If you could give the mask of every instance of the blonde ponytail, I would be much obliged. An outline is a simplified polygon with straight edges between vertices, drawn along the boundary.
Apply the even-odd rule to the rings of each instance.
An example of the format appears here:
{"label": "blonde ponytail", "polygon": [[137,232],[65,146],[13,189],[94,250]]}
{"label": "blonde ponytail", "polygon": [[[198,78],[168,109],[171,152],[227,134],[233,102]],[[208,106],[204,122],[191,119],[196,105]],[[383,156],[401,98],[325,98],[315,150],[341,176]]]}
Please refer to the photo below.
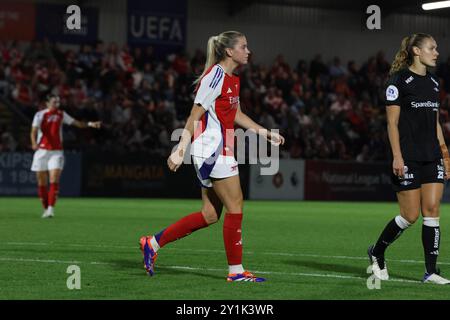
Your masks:
{"label": "blonde ponytail", "polygon": [[218,36],[213,36],[208,39],[206,60],[204,69],[201,75],[194,81],[194,85],[198,83],[205,74],[208,69],[214,64],[215,64],[217,59],[215,54],[216,48],[215,50],[218,40]]}

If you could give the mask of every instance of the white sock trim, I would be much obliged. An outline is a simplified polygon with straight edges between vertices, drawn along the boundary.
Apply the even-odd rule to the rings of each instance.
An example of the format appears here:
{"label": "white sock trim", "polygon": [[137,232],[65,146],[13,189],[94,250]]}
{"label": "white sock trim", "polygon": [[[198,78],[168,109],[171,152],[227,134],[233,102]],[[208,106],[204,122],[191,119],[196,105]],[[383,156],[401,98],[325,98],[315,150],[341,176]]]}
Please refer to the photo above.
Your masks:
{"label": "white sock trim", "polygon": [[150,240],[150,242],[155,252],[157,252],[160,248],[159,244],[158,243],[155,238],[156,237],[152,237]]}
{"label": "white sock trim", "polygon": [[398,215],[395,217],[395,221],[398,226],[402,229],[404,229],[408,228],[411,224],[405,219],[400,215]]}
{"label": "white sock trim", "polygon": [[430,227],[439,227],[439,217],[423,217],[423,225]]}
{"label": "white sock trim", "polygon": [[229,265],[229,272],[230,274],[243,273],[245,271],[242,265],[242,264],[238,265]]}

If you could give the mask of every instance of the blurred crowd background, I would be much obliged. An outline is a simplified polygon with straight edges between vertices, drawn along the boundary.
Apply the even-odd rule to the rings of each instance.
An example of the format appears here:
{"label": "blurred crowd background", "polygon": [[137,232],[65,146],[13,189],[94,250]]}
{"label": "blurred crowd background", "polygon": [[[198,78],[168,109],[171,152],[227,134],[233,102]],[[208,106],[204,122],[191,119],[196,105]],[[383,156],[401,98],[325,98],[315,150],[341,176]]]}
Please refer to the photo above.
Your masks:
{"label": "blurred crowd background", "polygon": [[[6,41],[0,43],[0,96],[7,101],[30,122],[37,110],[45,108],[44,97],[49,91],[60,95],[63,110],[77,119],[88,121],[101,120],[105,126],[98,132],[64,127],[65,150],[81,150],[92,149],[122,153],[140,151],[167,156],[174,145],[170,138],[174,129],[183,128],[192,106],[195,88],[192,83],[203,70],[205,61],[205,52],[199,49],[192,55],[180,53],[157,58],[151,46],[134,48],[114,43],[83,44],[77,50],[61,48],[58,44],[45,41],[26,42]],[[250,63],[238,70],[241,83],[240,101],[242,110],[258,123],[267,128],[278,129],[286,138],[286,144],[281,149],[281,157],[286,158],[355,160],[360,162],[386,160],[388,155],[385,109],[383,96],[390,65],[383,52],[379,50],[359,66],[354,60],[343,61],[337,56],[325,62],[319,53],[311,60],[299,59],[295,65],[288,64],[282,54],[275,56],[268,66],[251,57]],[[446,138],[450,138],[450,57],[440,57],[440,63],[434,72],[440,79],[441,89],[440,119]],[[29,136],[4,123],[0,128],[0,151],[30,151]]]}

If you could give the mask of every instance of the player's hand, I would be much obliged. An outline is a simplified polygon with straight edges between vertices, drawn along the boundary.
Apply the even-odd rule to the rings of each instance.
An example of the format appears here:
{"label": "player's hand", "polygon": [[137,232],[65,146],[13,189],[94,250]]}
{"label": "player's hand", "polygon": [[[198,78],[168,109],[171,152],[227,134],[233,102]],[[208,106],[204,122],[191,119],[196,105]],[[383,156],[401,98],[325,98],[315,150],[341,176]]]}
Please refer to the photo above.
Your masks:
{"label": "player's hand", "polygon": [[444,170],[444,180],[449,180],[450,178],[450,158],[443,158]]}
{"label": "player's hand", "polygon": [[170,155],[167,161],[167,164],[170,170],[174,172],[178,171],[177,170],[181,165],[183,161],[184,155],[184,150],[182,149],[178,149]]}
{"label": "player's hand", "polygon": [[31,149],[35,151],[38,150],[38,145],[36,144],[32,144],[31,148],[33,148]]}
{"label": "player's hand", "polygon": [[100,129],[101,127],[101,123],[102,125],[101,121],[96,121],[98,122],[88,122],[88,127],[93,127],[91,128]]}
{"label": "player's hand", "polygon": [[283,145],[285,141],[285,138],[281,135],[275,132],[269,131],[268,131],[267,135],[267,139],[272,145],[276,146]]}
{"label": "player's hand", "polygon": [[393,163],[393,174],[398,177],[403,177],[405,172],[404,171],[404,161],[402,157],[398,157],[400,158],[394,158]]}

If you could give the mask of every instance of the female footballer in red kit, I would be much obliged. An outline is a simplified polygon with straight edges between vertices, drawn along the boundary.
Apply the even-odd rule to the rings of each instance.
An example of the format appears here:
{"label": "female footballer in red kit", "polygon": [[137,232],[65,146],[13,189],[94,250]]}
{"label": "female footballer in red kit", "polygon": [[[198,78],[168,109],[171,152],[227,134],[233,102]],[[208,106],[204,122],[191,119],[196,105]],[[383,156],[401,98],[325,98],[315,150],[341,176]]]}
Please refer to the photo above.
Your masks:
{"label": "female footballer in red kit", "polygon": [[[59,190],[59,181],[64,165],[62,126],[63,124],[74,125],[80,128],[92,127],[97,129],[101,127],[101,122],[82,122],[75,119],[70,116],[65,112],[59,109],[60,103],[60,99],[58,95],[50,94],[46,98],[46,104],[47,108],[36,113],[33,120],[30,137],[31,139],[31,147],[35,151],[31,168],[36,173],[38,188],[38,194],[44,208],[44,212],[41,218],[50,218],[54,216],[54,208]],[[48,182],[50,182],[50,186],[48,189]]]}
{"label": "female footballer in red kit", "polygon": [[266,280],[255,275],[243,268],[242,261],[243,250],[242,245],[243,198],[239,177],[238,164],[234,157],[234,124],[257,133],[275,145],[284,144],[284,138],[280,135],[264,128],[257,124],[241,111],[239,100],[240,79],[233,72],[237,67],[248,63],[249,51],[246,38],[241,32],[228,31],[209,38],[207,49],[207,59],[203,73],[197,80],[196,95],[193,106],[177,148],[166,161],[171,171],[176,172],[182,163],[187,148],[193,136],[191,154],[198,178],[202,186],[202,206],[200,211],[188,215],[154,235],[140,237],[140,247],[144,256],[144,267],[149,275],[153,275],[157,251],[167,244],[217,222],[221,216],[223,205],[226,210],[223,226],[224,245],[229,267],[227,281],[231,282],[238,281],[261,282]]}

